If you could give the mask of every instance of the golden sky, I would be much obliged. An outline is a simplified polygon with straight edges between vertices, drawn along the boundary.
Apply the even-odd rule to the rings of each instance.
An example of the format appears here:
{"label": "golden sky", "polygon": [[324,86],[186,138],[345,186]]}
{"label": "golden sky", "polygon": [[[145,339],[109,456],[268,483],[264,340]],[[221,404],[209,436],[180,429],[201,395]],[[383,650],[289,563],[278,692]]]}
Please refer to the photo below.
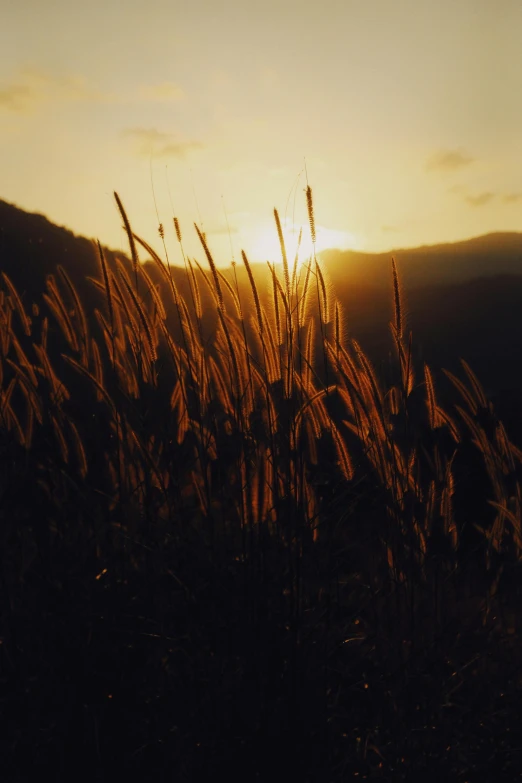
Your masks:
{"label": "golden sky", "polygon": [[0,47],[0,197],[114,247],[127,246],[111,192],[118,190],[136,232],[159,247],[151,174],[161,222],[165,223],[172,260],[177,261],[171,217],[179,217],[188,251],[202,257],[192,222],[201,223],[217,262],[226,264],[244,248],[253,260],[264,260],[276,251],[272,208],[278,207],[291,243],[306,219],[304,160],[314,196],[319,246],[351,247],[370,251],[456,240],[498,230],[522,229],[522,1],[516,0],[151,0],[2,0]]}

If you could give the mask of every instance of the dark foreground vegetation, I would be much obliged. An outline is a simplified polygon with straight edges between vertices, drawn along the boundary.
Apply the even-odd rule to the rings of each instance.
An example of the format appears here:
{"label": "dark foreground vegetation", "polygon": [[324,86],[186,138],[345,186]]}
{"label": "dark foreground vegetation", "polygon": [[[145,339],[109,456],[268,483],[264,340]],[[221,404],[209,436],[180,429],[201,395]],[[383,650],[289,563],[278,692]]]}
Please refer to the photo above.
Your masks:
{"label": "dark foreground vegetation", "polygon": [[[121,202],[117,201],[130,243],[130,262],[98,250],[97,268],[78,286],[62,265],[49,270],[44,291],[2,270],[0,301],[0,537],[0,701],[3,779],[26,782],[45,772],[53,780],[258,781],[431,780],[516,780],[522,772],[522,646],[520,642],[521,452],[512,441],[468,363],[440,375],[442,397],[430,366],[421,361],[406,325],[397,268],[392,262],[389,358],[376,369],[357,341],[346,337],[349,325],[315,258],[299,263],[287,258],[277,213],[283,263],[269,267],[269,291],[261,290],[246,258],[226,276],[216,268],[204,235],[200,236],[206,267],[186,257],[184,282],[148,244],[134,235]],[[311,231],[315,235],[311,190],[307,190]],[[182,252],[182,235],[176,220],[174,227]],[[140,253],[154,263],[141,265]]]}

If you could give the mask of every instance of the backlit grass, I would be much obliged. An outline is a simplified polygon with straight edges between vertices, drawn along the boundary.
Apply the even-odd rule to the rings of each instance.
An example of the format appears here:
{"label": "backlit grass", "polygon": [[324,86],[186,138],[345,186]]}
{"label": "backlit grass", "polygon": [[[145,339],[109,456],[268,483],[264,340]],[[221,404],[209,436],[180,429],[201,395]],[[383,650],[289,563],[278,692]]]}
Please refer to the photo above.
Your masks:
{"label": "backlit grass", "polygon": [[[62,267],[49,277],[40,302],[27,302],[4,272],[0,297],[0,389],[2,635],[3,707],[14,716],[4,738],[15,779],[24,779],[25,770],[52,762],[63,772],[72,756],[85,758],[86,775],[155,768],[159,780],[204,780],[216,769],[246,778],[340,780],[348,774],[407,776],[431,755],[449,776],[467,736],[458,721],[473,699],[472,674],[484,689],[504,676],[498,656],[518,634],[518,574],[521,546],[520,451],[511,441],[466,361],[460,377],[445,373],[455,390],[452,406],[440,406],[434,368],[416,365],[400,288],[400,264],[390,263],[390,293],[395,308],[389,336],[394,358],[384,380],[349,331],[349,320],[316,257],[288,259],[277,211],[274,216],[282,253],[261,274],[242,252],[243,283],[236,267],[220,271],[199,228],[204,264],[185,255],[180,223],[172,221],[186,273],[183,289],[167,258],[134,233],[121,201],[115,193],[132,256],[109,265],[98,243],[99,277],[91,285],[104,296],[99,308],[89,309]],[[480,752],[479,731],[474,727],[469,758]],[[315,236],[312,191],[307,197],[312,242]],[[491,703],[480,702],[485,722],[497,715]],[[435,740],[426,727],[435,724],[444,735]]]}

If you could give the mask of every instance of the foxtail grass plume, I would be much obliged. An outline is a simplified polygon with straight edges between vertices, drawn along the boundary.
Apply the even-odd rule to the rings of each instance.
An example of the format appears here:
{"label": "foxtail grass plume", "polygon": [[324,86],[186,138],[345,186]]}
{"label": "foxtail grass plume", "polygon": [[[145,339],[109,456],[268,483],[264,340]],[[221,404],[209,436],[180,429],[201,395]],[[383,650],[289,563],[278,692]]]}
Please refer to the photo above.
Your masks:
{"label": "foxtail grass plume", "polygon": [[307,186],[306,191],[307,207],[310,229],[312,242],[315,247],[316,241],[316,232],[314,211],[312,195],[312,190],[310,186]]}

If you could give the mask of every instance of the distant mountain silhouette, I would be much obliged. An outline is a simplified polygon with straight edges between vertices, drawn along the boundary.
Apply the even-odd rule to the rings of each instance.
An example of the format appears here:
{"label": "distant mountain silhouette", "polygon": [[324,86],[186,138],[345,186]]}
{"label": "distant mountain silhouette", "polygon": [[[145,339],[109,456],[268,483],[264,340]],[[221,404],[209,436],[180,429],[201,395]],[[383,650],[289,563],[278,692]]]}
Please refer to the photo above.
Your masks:
{"label": "distant mountain silhouette", "polygon": [[[442,395],[445,388],[445,378],[438,370],[442,367],[458,372],[460,356],[469,361],[498,407],[499,411],[521,434],[519,441],[522,446],[522,325],[522,233],[495,233],[460,242],[371,254],[331,250],[320,253],[330,281],[344,308],[346,336],[358,338],[383,373],[387,372],[392,344],[388,322],[393,318],[391,290],[391,255],[396,258],[404,294],[407,326],[412,330],[415,356],[420,369],[424,360],[433,367]],[[103,295],[85,277],[100,277],[97,253],[92,242],[52,223],[41,215],[28,213],[0,200],[0,271],[5,271],[16,285],[26,306],[40,301],[47,275],[55,273],[57,264],[61,264],[72,278],[89,310],[104,306]],[[252,265],[263,299],[269,290],[266,265]],[[202,295],[209,327],[214,321],[214,307],[206,286],[202,284]],[[251,296],[245,271],[239,263],[236,271],[244,301]],[[190,301],[184,270],[172,268],[179,290]],[[113,266],[117,257],[130,264],[125,253],[104,249],[109,265]],[[156,280],[162,279],[152,264],[149,270]],[[224,273],[233,282],[232,269]],[[143,250],[139,257],[147,259]]]}
{"label": "distant mountain silhouette", "polygon": [[[39,298],[44,287],[46,275],[55,273],[57,264],[62,264],[80,290],[93,290],[92,284],[86,286],[85,277],[90,276],[99,277],[99,264],[96,251],[91,240],[76,235],[67,229],[56,225],[40,214],[28,213],[0,199],[0,271],[6,272],[16,284],[23,299],[26,304]],[[109,262],[113,262],[116,255],[128,262],[124,253],[116,253],[104,247]]]}
{"label": "distant mountain silhouette", "polygon": [[460,283],[480,277],[490,277],[503,274],[522,275],[522,233],[510,232],[498,232],[455,243],[393,250],[385,253],[373,254],[351,251],[327,250],[320,254],[328,268],[333,284],[339,279],[346,283],[350,281],[367,286],[387,286],[390,260],[392,256],[396,257],[403,286],[407,289],[434,284]]}
{"label": "distant mountain silhouette", "polygon": [[[396,258],[403,287],[407,290],[433,285],[438,286],[465,282],[472,279],[502,275],[522,275],[522,233],[510,232],[498,232],[459,242],[392,250],[376,254],[353,251],[325,250],[319,254],[326,266],[330,279],[336,290],[350,284],[360,286],[364,289],[382,288],[389,289],[390,258]],[[64,265],[73,276],[76,270],[84,276],[97,274],[98,261],[91,241],[51,222],[41,214],[29,213],[0,199],[0,261],[4,271],[15,274],[19,264],[31,264],[31,276],[27,278],[27,285],[32,288],[30,279],[53,272],[57,263]],[[125,252],[104,248],[110,261],[116,256],[127,260]],[[257,270],[264,269],[264,265],[253,265]]]}

